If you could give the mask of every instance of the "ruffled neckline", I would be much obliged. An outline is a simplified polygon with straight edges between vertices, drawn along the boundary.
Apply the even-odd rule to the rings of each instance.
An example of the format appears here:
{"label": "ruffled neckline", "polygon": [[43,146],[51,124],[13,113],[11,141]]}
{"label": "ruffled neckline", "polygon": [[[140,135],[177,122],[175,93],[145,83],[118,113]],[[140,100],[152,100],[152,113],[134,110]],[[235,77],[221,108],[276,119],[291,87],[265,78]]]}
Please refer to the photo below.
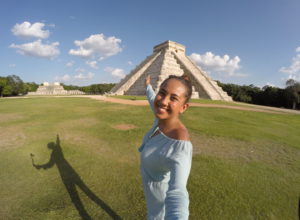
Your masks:
{"label": "ruffled neckline", "polygon": [[160,130],[159,129],[159,133],[158,136],[160,134],[164,137],[168,139],[173,141],[184,142],[192,142],[189,140],[184,140],[176,139],[169,137]]}
{"label": "ruffled neckline", "polygon": [[[191,141],[189,140],[185,140],[175,139],[168,136],[161,131],[158,126],[154,129],[154,130],[150,136],[150,138],[155,138],[153,137],[158,136],[160,135],[165,138],[172,141],[176,142],[191,143]],[[158,131],[159,133],[153,136],[154,133]]]}

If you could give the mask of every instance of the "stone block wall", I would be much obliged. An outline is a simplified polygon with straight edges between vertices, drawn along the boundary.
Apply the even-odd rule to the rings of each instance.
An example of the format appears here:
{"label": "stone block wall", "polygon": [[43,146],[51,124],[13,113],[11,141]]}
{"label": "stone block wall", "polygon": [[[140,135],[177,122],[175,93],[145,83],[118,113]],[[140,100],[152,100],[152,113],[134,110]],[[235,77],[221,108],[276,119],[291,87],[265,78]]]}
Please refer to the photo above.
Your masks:
{"label": "stone block wall", "polygon": [[185,46],[171,41],[167,41],[154,47],[154,53],[148,57],[129,74],[118,84],[111,90],[111,93],[119,95],[145,95],[145,90],[144,81],[147,75],[151,75],[151,84],[156,92],[158,91],[161,84],[169,75],[174,75],[181,76],[185,74],[190,78],[193,86],[192,98],[204,98],[216,100],[221,100],[232,101],[231,97],[219,87],[215,81],[213,80],[203,71],[188,58],[185,54]]}

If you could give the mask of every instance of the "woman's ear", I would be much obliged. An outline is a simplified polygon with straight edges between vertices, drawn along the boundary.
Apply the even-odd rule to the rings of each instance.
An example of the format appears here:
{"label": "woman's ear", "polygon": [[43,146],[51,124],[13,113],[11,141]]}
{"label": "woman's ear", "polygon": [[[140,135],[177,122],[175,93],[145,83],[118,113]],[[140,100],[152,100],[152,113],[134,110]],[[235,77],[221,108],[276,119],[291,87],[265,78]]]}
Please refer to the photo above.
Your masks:
{"label": "woman's ear", "polygon": [[182,107],[180,111],[180,114],[184,113],[187,109],[188,109],[189,105],[188,103],[185,103]]}

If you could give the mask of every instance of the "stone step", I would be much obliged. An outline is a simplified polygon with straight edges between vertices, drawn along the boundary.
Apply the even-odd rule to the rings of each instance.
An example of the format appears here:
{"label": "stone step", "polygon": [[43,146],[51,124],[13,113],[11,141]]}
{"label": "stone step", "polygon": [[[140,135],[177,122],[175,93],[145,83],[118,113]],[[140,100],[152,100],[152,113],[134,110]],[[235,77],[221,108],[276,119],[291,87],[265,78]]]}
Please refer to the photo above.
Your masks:
{"label": "stone step", "polygon": [[199,93],[197,92],[192,92],[191,98],[199,98]]}

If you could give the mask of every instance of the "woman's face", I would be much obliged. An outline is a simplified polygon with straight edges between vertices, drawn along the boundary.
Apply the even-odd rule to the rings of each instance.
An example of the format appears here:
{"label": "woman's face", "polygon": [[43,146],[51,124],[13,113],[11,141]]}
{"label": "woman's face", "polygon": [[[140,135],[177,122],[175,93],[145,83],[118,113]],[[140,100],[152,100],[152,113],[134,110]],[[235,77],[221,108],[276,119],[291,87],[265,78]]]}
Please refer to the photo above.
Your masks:
{"label": "woman's face", "polygon": [[169,79],[160,89],[155,98],[154,103],[155,115],[157,118],[162,120],[177,117],[182,113],[188,108],[188,104],[186,102],[185,104],[186,98],[186,89],[184,85],[178,80],[174,79]]}

